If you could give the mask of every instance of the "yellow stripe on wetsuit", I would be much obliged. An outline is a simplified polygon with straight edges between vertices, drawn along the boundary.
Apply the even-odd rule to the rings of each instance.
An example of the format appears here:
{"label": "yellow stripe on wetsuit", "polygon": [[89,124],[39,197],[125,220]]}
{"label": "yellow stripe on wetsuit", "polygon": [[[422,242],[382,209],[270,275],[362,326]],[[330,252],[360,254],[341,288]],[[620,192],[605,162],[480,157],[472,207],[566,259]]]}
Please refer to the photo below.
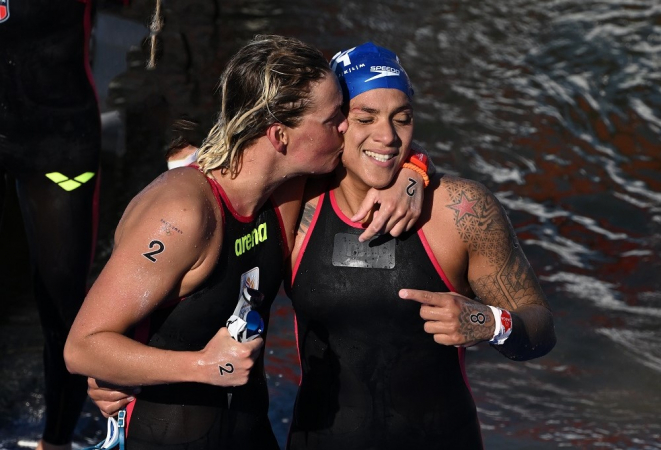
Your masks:
{"label": "yellow stripe on wetsuit", "polygon": [[66,191],[71,191],[79,187],[94,177],[95,173],[91,172],[86,172],[78,176],[71,179],[64,175],[58,172],[46,173],[46,177],[52,181],[57,184]]}

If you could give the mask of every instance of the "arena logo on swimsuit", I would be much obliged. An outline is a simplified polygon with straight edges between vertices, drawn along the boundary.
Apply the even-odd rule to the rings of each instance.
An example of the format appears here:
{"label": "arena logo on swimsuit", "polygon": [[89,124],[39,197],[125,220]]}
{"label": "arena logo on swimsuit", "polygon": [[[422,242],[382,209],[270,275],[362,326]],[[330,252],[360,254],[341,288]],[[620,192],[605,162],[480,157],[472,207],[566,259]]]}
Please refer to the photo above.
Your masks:
{"label": "arena logo on swimsuit", "polygon": [[9,17],[9,0],[0,0],[0,23],[5,22]]}
{"label": "arena logo on swimsuit", "polygon": [[75,177],[71,179],[64,175],[58,172],[47,173],[46,176],[48,178],[59,186],[66,191],[71,191],[79,187],[88,181],[95,176],[95,172],[86,172]]}
{"label": "arena logo on swimsuit", "polygon": [[235,240],[235,252],[236,256],[240,256],[244,253],[267,239],[267,224],[263,223],[246,235],[240,238]]}

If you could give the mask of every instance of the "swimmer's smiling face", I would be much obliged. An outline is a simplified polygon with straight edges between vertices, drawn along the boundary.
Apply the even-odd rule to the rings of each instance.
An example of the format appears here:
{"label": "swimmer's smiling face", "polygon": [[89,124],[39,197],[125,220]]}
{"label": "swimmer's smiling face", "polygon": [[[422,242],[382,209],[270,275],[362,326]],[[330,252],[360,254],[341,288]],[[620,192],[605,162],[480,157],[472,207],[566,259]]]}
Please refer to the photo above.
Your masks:
{"label": "swimmer's smiling face", "polygon": [[347,118],[350,125],[345,134],[345,142],[342,160],[348,177],[367,188],[383,188],[393,180],[407,156],[407,152],[411,145],[413,133],[413,110],[409,97],[399,89],[378,88],[363,92],[349,101]]}

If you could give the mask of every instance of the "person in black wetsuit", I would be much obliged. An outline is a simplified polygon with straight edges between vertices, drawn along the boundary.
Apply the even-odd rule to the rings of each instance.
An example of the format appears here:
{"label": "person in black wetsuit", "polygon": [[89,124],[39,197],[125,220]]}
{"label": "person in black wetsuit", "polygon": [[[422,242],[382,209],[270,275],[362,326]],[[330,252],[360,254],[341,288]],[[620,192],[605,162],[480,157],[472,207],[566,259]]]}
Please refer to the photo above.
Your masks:
{"label": "person in black wetsuit", "polygon": [[6,193],[6,174],[14,177],[29,246],[34,293],[44,334],[45,408],[45,428],[38,449],[70,449],[72,435],[86,396],[86,382],[83,377],[67,373],[62,354],[66,337],[86,293],[88,272],[93,256],[97,220],[96,207],[101,129],[99,111],[88,58],[88,45],[94,6],[92,0],[45,1],[41,0],[0,2],[0,208]]}
{"label": "person in black wetsuit", "polygon": [[[345,93],[348,127],[342,161],[330,180],[309,179],[305,195],[305,206],[291,259],[292,273],[287,289],[296,313],[297,340],[302,372],[288,443],[289,450],[314,449],[370,450],[433,449],[473,450],[482,448],[480,428],[464,367],[464,347],[487,341],[510,359],[521,360],[544,356],[555,344],[553,320],[544,295],[503,210],[493,194],[477,182],[442,174],[434,178],[426,191],[422,215],[414,229],[396,238],[385,234],[364,243],[358,240],[363,226],[350,220],[369,189],[388,185],[406,157],[413,133],[412,91],[409,80],[395,53],[369,43],[338,53],[332,61]],[[423,187],[411,180],[408,193]]]}
{"label": "person in black wetsuit", "polygon": [[[268,312],[282,279],[285,260],[292,247],[304,181],[300,174],[331,172],[338,163],[347,122],[341,110],[342,96],[337,80],[319,51],[291,37],[268,36],[255,38],[231,59],[221,79],[222,109],[218,120],[198,152],[197,166],[168,170],[132,200],[118,225],[113,253],[88,295],[74,323],[64,351],[68,369],[120,386],[142,386],[141,392],[128,408],[127,446],[131,449],[215,449],[226,448],[261,449],[278,448],[267,417],[268,398],[263,367],[262,338],[240,344],[232,339],[225,325],[245,287],[256,288],[265,295],[260,310],[268,331]],[[131,330],[133,338],[124,335]]]}

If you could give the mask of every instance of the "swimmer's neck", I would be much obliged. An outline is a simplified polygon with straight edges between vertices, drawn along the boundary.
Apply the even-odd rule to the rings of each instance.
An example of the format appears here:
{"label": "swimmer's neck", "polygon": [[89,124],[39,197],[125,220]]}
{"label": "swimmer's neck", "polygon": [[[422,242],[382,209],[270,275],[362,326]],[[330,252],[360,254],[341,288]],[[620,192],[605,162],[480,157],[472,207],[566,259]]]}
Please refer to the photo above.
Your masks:
{"label": "swimmer's neck", "polygon": [[211,170],[210,174],[222,187],[235,211],[239,214],[246,217],[254,215],[264,204],[278,187],[289,178],[278,166],[275,162],[270,160],[267,152],[261,152],[254,146],[245,150],[241,162],[239,173],[233,178],[229,173],[222,174],[220,169]]}
{"label": "swimmer's neck", "polygon": [[334,171],[334,181],[332,184],[334,191],[336,202],[342,213],[348,217],[352,217],[359,209],[368,192],[372,188],[359,179],[348,173],[344,167],[340,166]]}

